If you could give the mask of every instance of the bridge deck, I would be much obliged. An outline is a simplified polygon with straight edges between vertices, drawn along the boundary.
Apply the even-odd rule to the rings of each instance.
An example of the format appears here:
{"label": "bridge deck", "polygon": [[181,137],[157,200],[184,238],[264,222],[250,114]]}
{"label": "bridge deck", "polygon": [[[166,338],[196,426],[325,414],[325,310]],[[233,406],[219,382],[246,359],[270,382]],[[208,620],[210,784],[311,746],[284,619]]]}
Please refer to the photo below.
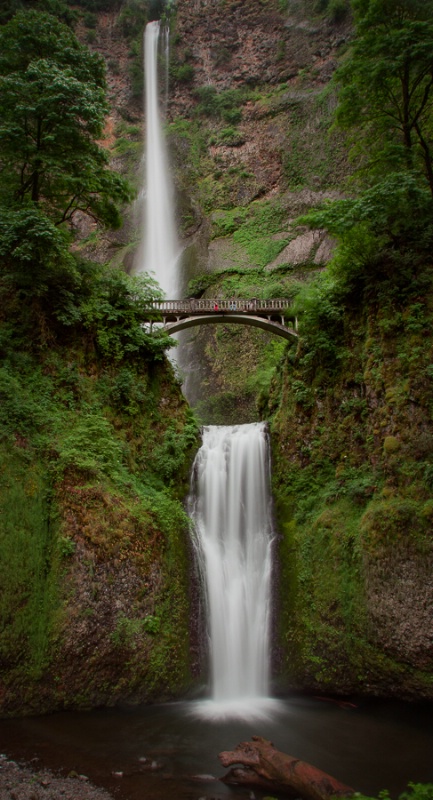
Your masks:
{"label": "bridge deck", "polygon": [[291,300],[286,298],[266,299],[255,299],[234,298],[230,299],[210,298],[193,299],[193,298],[184,300],[171,300],[153,301],[150,310],[159,311],[162,316],[172,315],[177,316],[183,314],[197,314],[222,311],[227,312],[246,312],[266,315],[287,310],[291,305]]}

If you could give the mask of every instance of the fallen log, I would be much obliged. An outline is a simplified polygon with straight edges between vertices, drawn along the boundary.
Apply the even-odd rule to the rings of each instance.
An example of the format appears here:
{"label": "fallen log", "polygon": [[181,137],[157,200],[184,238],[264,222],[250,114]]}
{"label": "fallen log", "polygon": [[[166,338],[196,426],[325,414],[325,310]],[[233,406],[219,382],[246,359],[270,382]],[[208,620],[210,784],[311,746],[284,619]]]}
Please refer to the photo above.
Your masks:
{"label": "fallen log", "polygon": [[333,797],[349,797],[354,794],[355,790],[315,767],[309,764],[277,750],[272,743],[258,736],[252,736],[252,742],[244,742],[240,744],[232,751],[223,751],[218,757],[224,767],[243,765],[231,771],[222,780],[226,783],[242,784],[270,789],[277,791],[284,791],[289,795],[299,797],[305,800],[329,800]]}

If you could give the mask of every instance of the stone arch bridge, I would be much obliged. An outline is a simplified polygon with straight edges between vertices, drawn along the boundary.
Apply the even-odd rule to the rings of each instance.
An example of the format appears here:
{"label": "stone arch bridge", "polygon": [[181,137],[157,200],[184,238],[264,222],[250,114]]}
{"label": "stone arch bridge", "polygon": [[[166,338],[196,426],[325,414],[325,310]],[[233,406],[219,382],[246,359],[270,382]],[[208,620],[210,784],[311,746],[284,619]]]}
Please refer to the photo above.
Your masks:
{"label": "stone arch bridge", "polygon": [[297,337],[297,319],[292,317],[293,328],[287,324],[287,312],[291,304],[291,300],[282,298],[272,299],[245,299],[241,298],[223,299],[216,298],[212,299],[201,299],[171,300],[153,301],[149,309],[149,320],[151,327],[161,316],[166,333],[172,334],[196,325],[211,324],[240,324],[258,327],[289,340]]}

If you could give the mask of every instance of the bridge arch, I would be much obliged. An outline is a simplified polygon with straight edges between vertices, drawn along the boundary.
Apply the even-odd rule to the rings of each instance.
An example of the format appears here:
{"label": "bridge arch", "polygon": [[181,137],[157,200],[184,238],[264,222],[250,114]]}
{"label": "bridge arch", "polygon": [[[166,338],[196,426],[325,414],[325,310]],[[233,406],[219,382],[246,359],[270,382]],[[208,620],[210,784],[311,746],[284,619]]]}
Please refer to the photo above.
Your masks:
{"label": "bridge arch", "polygon": [[167,333],[172,334],[197,325],[216,324],[242,324],[260,328],[291,341],[299,336],[295,330],[273,320],[249,314],[228,314],[215,312],[206,315],[196,316],[192,316],[178,320],[174,322],[168,322],[164,325],[164,329]]}

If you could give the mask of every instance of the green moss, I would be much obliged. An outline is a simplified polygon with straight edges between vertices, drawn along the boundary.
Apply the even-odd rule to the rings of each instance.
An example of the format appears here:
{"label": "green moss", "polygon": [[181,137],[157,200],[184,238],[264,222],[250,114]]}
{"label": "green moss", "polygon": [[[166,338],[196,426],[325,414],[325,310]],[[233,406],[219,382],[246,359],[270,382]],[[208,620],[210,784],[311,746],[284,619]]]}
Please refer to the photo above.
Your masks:
{"label": "green moss", "polygon": [[[392,496],[387,500],[372,502],[367,509],[360,523],[360,528],[363,544],[366,550],[371,553],[380,553],[388,550],[398,545],[407,545],[423,551],[424,548],[430,544],[430,526],[427,515],[423,513],[425,507],[417,501],[405,498]],[[410,539],[407,535],[410,530]]]}
{"label": "green moss", "polygon": [[385,437],[383,445],[384,453],[388,455],[396,453],[400,449],[401,445],[399,441],[396,437],[392,436]]}
{"label": "green moss", "polygon": [[10,448],[3,443],[0,447],[0,492],[1,500],[0,531],[0,580],[2,588],[0,603],[0,654],[4,678],[8,684],[13,673],[22,683],[38,679],[49,662],[53,637],[60,608],[59,584],[61,563],[64,552],[63,543],[58,540],[58,509],[53,500],[50,483],[43,464],[39,459],[32,459],[29,451]]}

